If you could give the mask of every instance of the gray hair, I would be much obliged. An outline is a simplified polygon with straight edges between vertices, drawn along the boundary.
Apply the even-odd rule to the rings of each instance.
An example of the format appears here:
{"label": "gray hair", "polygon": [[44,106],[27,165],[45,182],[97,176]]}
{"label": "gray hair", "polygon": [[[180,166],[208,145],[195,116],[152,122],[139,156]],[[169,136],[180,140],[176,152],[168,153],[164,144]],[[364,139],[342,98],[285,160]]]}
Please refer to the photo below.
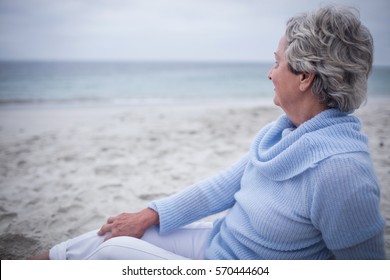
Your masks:
{"label": "gray hair", "polygon": [[367,80],[372,68],[373,56],[373,39],[369,30],[360,22],[358,10],[350,8],[335,6],[325,6],[313,12],[293,17],[288,20],[286,31],[287,44],[285,55],[289,63],[289,70],[296,74],[303,73],[315,73],[312,89],[313,94],[319,98],[320,102],[331,108],[336,108],[346,112],[352,112],[365,102],[367,94]]}

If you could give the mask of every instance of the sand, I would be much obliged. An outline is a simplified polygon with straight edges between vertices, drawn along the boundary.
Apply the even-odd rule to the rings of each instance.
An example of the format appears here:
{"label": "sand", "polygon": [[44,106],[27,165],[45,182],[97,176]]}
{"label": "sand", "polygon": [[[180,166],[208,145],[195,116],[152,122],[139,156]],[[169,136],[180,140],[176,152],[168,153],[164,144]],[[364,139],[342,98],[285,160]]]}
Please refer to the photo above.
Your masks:
{"label": "sand", "polygon": [[[151,200],[174,193],[192,183],[209,176],[236,161],[247,151],[252,139],[259,129],[282,113],[280,109],[270,106],[256,105],[255,101],[250,103],[202,104],[182,105],[106,106],[63,108],[0,107],[0,259],[22,259],[47,249],[56,243],[101,226],[109,216],[140,210]],[[390,139],[390,102],[375,102],[360,109],[355,113],[362,119],[364,132],[369,135],[370,146],[382,193],[381,209],[387,220],[386,239],[386,250],[390,257]]]}

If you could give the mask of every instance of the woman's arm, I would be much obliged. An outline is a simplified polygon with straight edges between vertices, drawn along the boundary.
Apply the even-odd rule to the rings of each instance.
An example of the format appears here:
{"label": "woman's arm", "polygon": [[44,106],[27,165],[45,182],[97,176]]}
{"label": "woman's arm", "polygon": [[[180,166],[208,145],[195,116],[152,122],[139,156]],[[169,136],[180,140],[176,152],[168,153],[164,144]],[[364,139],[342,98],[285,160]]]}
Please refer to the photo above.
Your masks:
{"label": "woman's arm", "polygon": [[175,227],[175,224],[184,225],[201,218],[224,210],[232,206],[234,202],[234,193],[239,190],[242,174],[248,160],[246,155],[243,159],[228,169],[215,176],[191,186],[183,191],[176,194],[170,197],[156,201],[150,203],[150,207],[135,213],[123,213],[115,217],[110,217],[107,221],[101,228],[98,234],[102,236],[107,234],[105,240],[119,236],[129,236],[138,238],[142,237],[144,233],[150,226],[160,224],[162,213],[164,224],[159,227],[169,231],[169,227]]}
{"label": "woman's arm", "polygon": [[204,180],[192,185],[180,192],[169,197],[154,201],[148,206],[158,212],[160,221],[160,232],[167,232],[174,229],[227,209],[233,206],[235,201],[234,194],[240,189],[242,176],[249,159],[249,155],[245,155],[242,159],[232,166],[224,171],[208,179]]}
{"label": "woman's arm", "polygon": [[312,178],[314,185],[311,208],[311,215],[314,226],[321,231],[322,236],[327,246],[334,254],[336,258],[345,259],[370,259],[374,258],[381,259],[385,258],[384,251],[384,227],[385,223],[380,211],[380,189],[369,158],[367,154],[361,154],[338,156],[326,160],[317,166],[316,178]]}
{"label": "woman's arm", "polygon": [[379,260],[386,259],[385,247],[384,238],[383,232],[380,233],[364,242],[358,244],[354,246],[347,248],[335,250],[332,251],[336,259],[345,260],[357,260],[361,259],[366,260]]}

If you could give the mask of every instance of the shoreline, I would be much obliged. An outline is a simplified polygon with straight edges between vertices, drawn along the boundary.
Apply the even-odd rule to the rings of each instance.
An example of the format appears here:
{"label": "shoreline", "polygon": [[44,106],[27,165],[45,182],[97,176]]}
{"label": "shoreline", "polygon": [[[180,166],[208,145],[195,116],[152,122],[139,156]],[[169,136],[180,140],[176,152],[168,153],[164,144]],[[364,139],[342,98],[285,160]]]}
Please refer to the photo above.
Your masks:
{"label": "shoreline", "polygon": [[[171,194],[230,165],[245,153],[257,131],[280,115],[282,111],[274,106],[265,106],[253,100],[247,102],[200,103],[133,106],[102,106],[55,108],[0,108],[0,202],[0,259],[21,259],[47,249],[58,242],[101,226],[109,216],[138,210],[146,205],[150,200]],[[387,220],[386,237],[386,252],[390,256],[390,143],[388,137],[390,133],[390,102],[370,102],[355,113],[363,123],[363,132],[369,136],[370,148],[382,191],[381,209]]]}
{"label": "shoreline", "polygon": [[[118,99],[74,100],[56,100],[34,101],[14,101],[0,102],[0,112],[3,110],[22,110],[26,109],[31,110],[39,110],[56,109],[60,110],[65,109],[89,109],[128,108],[158,106],[184,106],[189,107],[197,106],[216,107],[223,106],[223,107],[236,105],[243,106],[256,104],[259,106],[270,107],[274,107],[273,100],[273,96],[269,97],[262,97],[256,98],[252,97],[236,98],[232,97],[220,98],[181,98],[140,98]],[[390,97],[388,99],[390,103]]]}
{"label": "shoreline", "polygon": [[[204,98],[124,98],[102,99],[56,100],[18,100],[0,101],[0,112],[6,110],[15,110],[34,109],[38,110],[53,109],[89,109],[93,108],[97,109],[118,108],[129,108],[155,106],[205,106],[209,107],[228,106],[253,106],[255,105],[263,107],[275,107],[273,100],[273,95],[258,97],[226,97],[220,98],[216,97]],[[390,103],[390,96],[377,94],[377,95],[369,96],[366,103],[361,106],[361,109],[368,105],[372,105],[386,103]]]}

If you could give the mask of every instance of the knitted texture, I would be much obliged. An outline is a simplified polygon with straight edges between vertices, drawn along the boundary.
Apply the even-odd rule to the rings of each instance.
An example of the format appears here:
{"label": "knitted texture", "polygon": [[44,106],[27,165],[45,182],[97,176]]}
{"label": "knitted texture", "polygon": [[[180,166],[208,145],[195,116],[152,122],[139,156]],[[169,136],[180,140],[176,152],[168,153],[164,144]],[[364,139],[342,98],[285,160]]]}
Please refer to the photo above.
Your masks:
{"label": "knitted texture", "polygon": [[282,115],[279,119],[263,128],[255,138],[248,153],[238,162],[226,170],[212,177],[195,184],[172,196],[151,202],[149,206],[158,212],[160,217],[160,234],[167,233],[179,227],[213,214],[229,209],[226,216],[215,221],[206,252],[206,257],[210,259],[316,259],[345,258],[380,259],[385,257],[383,236],[384,220],[379,211],[379,188],[368,150],[367,139],[360,131],[360,121],[355,117],[333,109],[325,111],[296,128],[286,115]]}

